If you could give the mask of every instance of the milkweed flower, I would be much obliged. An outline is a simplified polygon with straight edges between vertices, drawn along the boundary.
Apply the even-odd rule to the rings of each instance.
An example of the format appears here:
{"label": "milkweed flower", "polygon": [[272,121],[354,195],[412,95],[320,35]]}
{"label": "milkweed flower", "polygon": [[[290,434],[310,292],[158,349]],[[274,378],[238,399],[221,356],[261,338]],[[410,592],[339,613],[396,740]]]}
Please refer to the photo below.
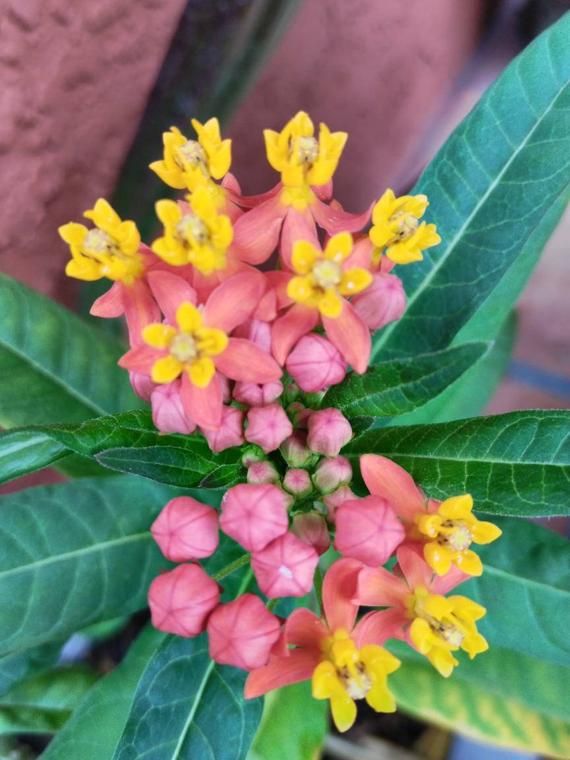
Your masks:
{"label": "milkweed flower", "polygon": [[363,568],[358,576],[355,600],[361,605],[388,608],[367,614],[365,625],[369,636],[382,635],[405,640],[426,657],[442,676],[448,677],[459,663],[452,653],[462,649],[472,658],[488,649],[488,644],[476,628],[476,621],[485,615],[485,608],[464,596],[443,596],[468,577],[456,570],[443,577],[436,576],[419,554],[409,547],[401,547],[397,552],[398,568],[401,573],[400,577],[382,568]]}
{"label": "milkweed flower", "polygon": [[106,200],[99,198],[93,208],[84,212],[84,216],[95,224],[90,230],[85,225],[72,222],[61,226],[58,231],[61,238],[69,245],[72,258],[66,266],[66,275],[84,281],[93,281],[105,278],[110,279],[114,284],[108,292],[96,300],[91,309],[93,315],[103,317],[116,317],[125,314],[131,338],[136,339],[140,336],[140,329],[160,315],[144,278],[145,270],[152,265],[152,255],[142,243],[136,224],[130,220],[122,220]]}
{"label": "milkweed flower", "polygon": [[[170,277],[171,289],[155,290],[167,322],[147,325],[143,330],[144,346],[135,346],[121,358],[120,365],[129,369],[149,374],[156,384],[169,384],[181,377],[180,392],[186,415],[202,428],[217,429],[222,421],[224,377],[239,381],[264,383],[279,379],[282,371],[273,358],[250,341],[229,336],[237,325],[248,319],[266,288],[263,275],[252,271],[238,274],[224,281],[211,293],[202,310],[195,305],[196,297],[191,287],[182,280]],[[185,293],[185,300],[179,301],[181,293]]]}
{"label": "milkweed flower", "polygon": [[185,637],[195,637],[205,630],[208,615],[218,606],[220,599],[220,590],[218,585],[198,564],[183,564],[170,571],[156,577],[149,588],[148,597],[153,626],[159,630]]}
{"label": "milkweed flower", "polygon": [[316,244],[303,240],[295,242],[291,259],[291,267],[294,273],[287,285],[287,295],[293,303],[286,313],[274,321],[272,333],[273,353],[282,365],[296,342],[319,324],[323,325],[326,336],[356,372],[363,373],[368,365],[371,348],[370,331],[347,299],[365,290],[372,282],[372,273],[361,267],[351,265],[352,236],[344,231],[333,236],[327,242],[323,251]]}
{"label": "milkweed flower", "polygon": [[247,415],[247,426],[245,432],[245,437],[248,442],[257,444],[267,453],[274,451],[293,433],[293,426],[283,407],[276,403],[265,406],[255,407],[250,409]]}
{"label": "milkweed flower", "polygon": [[470,547],[474,544],[487,544],[497,539],[502,531],[492,523],[480,521],[472,514],[473,500],[468,493],[441,501],[427,498],[404,469],[385,457],[370,454],[360,457],[360,469],[367,488],[370,492],[387,500],[406,527],[407,540],[420,543],[426,563],[441,577],[449,572],[453,564],[465,574],[477,576],[482,574],[483,568],[480,558]]}
{"label": "milkweed flower", "polygon": [[353,434],[351,424],[340,411],[334,408],[327,408],[312,413],[308,420],[308,428],[307,443],[311,451],[331,457],[337,456],[342,448],[351,440]]}
{"label": "milkweed flower", "polygon": [[347,364],[340,353],[332,343],[322,336],[314,334],[309,334],[301,338],[288,356],[286,362],[286,369],[303,391],[312,393],[327,390],[330,386],[340,383],[346,375]]}
{"label": "milkweed flower", "polygon": [[303,596],[312,589],[314,573],[318,562],[318,555],[315,549],[305,543],[292,533],[286,532],[265,546],[262,550],[253,552],[251,559],[251,565],[257,581],[262,592],[270,598],[274,598],[290,596],[294,597]]}
{"label": "milkweed flower", "polygon": [[181,496],[173,499],[168,502],[152,525],[151,530],[152,535],[165,557],[174,562],[184,562],[190,560],[202,559],[211,556],[217,548],[219,542],[218,527],[218,516],[215,509],[191,497]]}
{"label": "milkweed flower", "polygon": [[248,551],[258,551],[264,549],[270,542],[286,533],[288,526],[287,508],[289,503],[289,498],[280,488],[271,484],[240,484],[229,489],[226,493],[222,502],[220,524],[223,531],[235,540]]}
{"label": "milkweed flower", "polygon": [[376,496],[368,496],[360,499],[346,500],[335,510],[334,518],[336,527],[335,548],[344,556],[356,559],[368,565],[375,566],[385,563],[403,541],[405,534],[404,528],[386,500]]}
{"label": "milkweed flower", "polygon": [[346,731],[353,725],[357,714],[356,700],[364,699],[376,712],[395,712],[395,701],[388,687],[388,675],[398,669],[401,662],[368,636],[365,616],[360,623],[355,623],[358,607],[351,599],[360,565],[352,560],[339,560],[326,573],[323,584],[323,603],[324,617],[320,618],[307,609],[296,609],[285,622],[284,638],[289,650],[284,654],[272,654],[267,665],[252,671],[248,676],[245,687],[245,698],[254,698],[280,687],[310,679],[314,698],[329,699],[334,722],[340,731]]}

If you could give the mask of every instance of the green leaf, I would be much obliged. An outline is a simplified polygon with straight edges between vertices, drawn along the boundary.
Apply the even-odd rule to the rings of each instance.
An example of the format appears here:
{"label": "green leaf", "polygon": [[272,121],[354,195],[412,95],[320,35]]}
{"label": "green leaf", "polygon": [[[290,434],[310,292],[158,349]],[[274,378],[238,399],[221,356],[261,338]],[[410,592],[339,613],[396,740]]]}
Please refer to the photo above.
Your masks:
{"label": "green leaf", "polygon": [[133,705],[120,743],[113,757],[117,760],[128,760],[145,757],[155,760],[179,760],[195,758],[238,760],[245,758],[261,716],[262,703],[261,699],[244,701],[243,689],[246,673],[235,668],[217,665],[209,657],[206,637],[203,635],[195,639],[168,637],[151,660],[139,682]]}
{"label": "green leaf", "polygon": [[570,514],[568,487],[570,480],[570,436],[568,432],[570,411],[545,410],[515,412],[502,415],[430,425],[386,428],[367,432],[352,441],[342,452],[353,459],[362,454],[371,453],[381,454],[395,461],[407,470],[433,498],[444,498],[466,492],[473,494],[476,510],[490,514],[522,516],[546,516]]}
{"label": "green leaf", "polygon": [[26,490],[2,498],[2,520],[0,524],[0,608],[5,611],[0,618],[0,654],[6,654],[52,640],[59,640],[92,623],[131,613],[145,606],[147,588],[152,579],[166,564],[148,532],[150,524],[172,494],[171,489],[134,478],[100,478]]}
{"label": "green leaf", "polygon": [[[241,453],[238,447],[216,454],[212,453],[205,439],[200,435],[164,435],[156,431],[149,412],[136,410],[117,415],[89,420],[79,425],[62,425],[47,427],[32,427],[0,434],[0,483],[19,475],[48,465],[70,451],[94,459],[99,463],[115,470],[136,474],[164,483],[186,487],[200,486],[209,488],[226,487],[237,482],[242,474]],[[14,461],[14,451],[18,451],[18,460]],[[31,444],[26,442],[27,433],[31,438]],[[51,440],[56,445],[48,445]]]}
{"label": "green leaf", "polygon": [[30,733],[51,733],[56,731],[62,726],[81,699],[97,678],[96,672],[78,665],[56,669],[28,679],[17,685],[0,699],[0,734],[25,732]]}
{"label": "green leaf", "polygon": [[41,646],[18,652],[0,658],[0,697],[6,693],[16,684],[37,673],[43,672],[54,665],[58,659],[62,648],[62,642],[52,642]]}
{"label": "green leaf", "polygon": [[265,698],[263,717],[247,760],[306,760],[319,757],[328,729],[328,702],[321,700],[317,700],[312,697],[310,682],[303,682],[271,692]]}
{"label": "green leaf", "polygon": [[489,347],[487,343],[472,343],[432,353],[420,355],[413,358],[392,360],[371,368],[363,375],[352,373],[342,384],[335,386],[326,394],[323,403],[328,406],[337,407],[348,416],[393,417],[421,406],[441,393],[482,357]]}
{"label": "green leaf", "polygon": [[[405,315],[375,338],[375,354],[381,351],[384,357],[411,355],[444,348],[485,302],[510,271],[525,244],[549,211],[568,195],[570,180],[570,13],[533,42],[505,71],[472,112],[454,132],[423,175],[414,191],[427,194],[430,201],[429,220],[437,223],[443,243],[426,252],[423,263],[404,268],[403,277],[408,297],[408,306]],[[536,259],[541,249],[538,245],[532,255]]]}
{"label": "green leaf", "polygon": [[148,626],[139,636],[120,665],[93,687],[78,706],[65,726],[56,736],[42,756],[42,760],[69,760],[73,758],[84,760],[110,760],[113,756],[126,722],[131,706],[133,696],[139,680],[150,659],[161,642],[165,640],[166,635]]}
{"label": "green leaf", "polygon": [[438,396],[434,398],[422,407],[393,419],[390,424],[397,426],[450,421],[480,415],[492,397],[508,366],[516,334],[516,319],[513,312],[502,326],[490,351]]}
{"label": "green leaf", "polygon": [[[488,688],[487,683],[479,684],[469,676],[463,662],[449,679],[444,679],[427,663],[411,659],[404,661],[403,665],[390,679],[390,686],[400,707],[422,719],[474,738],[498,745],[544,754],[553,757],[567,758],[570,753],[570,724],[567,716],[553,717],[548,713],[537,711],[526,705],[524,697],[526,691],[536,687],[543,692],[552,691],[550,684],[540,681],[540,664],[536,672],[530,672],[528,682],[526,678],[528,661],[523,659],[518,670],[513,662],[505,661],[505,673],[513,672],[523,690],[509,693],[505,688],[498,691]],[[497,661],[497,682],[500,683],[501,663]],[[485,654],[476,659],[482,662],[489,656]],[[555,690],[558,695],[563,696],[559,691]]]}
{"label": "green leaf", "polygon": [[481,630],[491,644],[563,666],[570,665],[570,642],[560,614],[570,609],[570,545],[567,539],[555,533],[523,520],[494,520],[504,530],[501,538],[492,544],[478,549],[485,568],[482,576],[462,584],[460,592],[475,599],[487,608],[487,614],[480,624]]}
{"label": "green leaf", "polygon": [[122,346],[59,305],[4,275],[0,275],[0,301],[3,315],[0,323],[0,425],[7,427],[30,424],[46,424],[54,422],[77,422],[99,415],[116,412],[139,405],[128,383],[128,375],[115,364],[123,351]]}

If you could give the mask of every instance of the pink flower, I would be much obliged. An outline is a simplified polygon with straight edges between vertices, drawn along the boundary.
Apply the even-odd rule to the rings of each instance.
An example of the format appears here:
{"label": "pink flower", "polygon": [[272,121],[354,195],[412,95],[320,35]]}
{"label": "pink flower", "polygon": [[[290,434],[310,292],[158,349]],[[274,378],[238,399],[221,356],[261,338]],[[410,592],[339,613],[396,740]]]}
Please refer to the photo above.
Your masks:
{"label": "pink flower", "polygon": [[286,369],[304,392],[320,392],[342,381],[346,374],[347,364],[333,344],[321,335],[310,334],[302,337],[287,358]]}
{"label": "pink flower", "polygon": [[314,452],[329,456],[337,456],[340,451],[352,438],[352,429],[350,423],[338,409],[330,408],[315,412],[308,418],[308,435],[307,440],[309,448]]}
{"label": "pink flower", "polygon": [[331,493],[324,496],[323,501],[328,511],[328,517],[331,523],[335,523],[336,510],[346,501],[355,500],[357,497],[349,486],[342,486]]}
{"label": "pink flower", "polygon": [[406,295],[401,281],[396,275],[381,273],[374,276],[372,285],[365,291],[355,297],[352,303],[355,310],[371,330],[377,330],[394,321],[400,319],[406,309]]}
{"label": "pink flower", "polygon": [[219,540],[218,533],[218,516],[216,510],[190,497],[180,496],[169,501],[151,527],[151,532],[165,557],[174,562],[183,562],[187,560],[201,559],[211,556],[217,548]]}
{"label": "pink flower", "polygon": [[264,484],[275,483],[279,481],[280,477],[278,472],[273,464],[266,460],[262,460],[251,463],[247,470],[247,482],[251,484]]}
{"label": "pink flower", "polygon": [[347,485],[352,479],[352,468],[349,460],[341,456],[325,458],[320,461],[313,476],[313,482],[318,489],[324,494],[329,494],[337,490],[340,486]]}
{"label": "pink flower", "polygon": [[249,670],[263,666],[267,663],[271,649],[280,636],[280,623],[278,618],[268,611],[260,598],[252,594],[243,594],[232,602],[218,606],[210,616],[207,626],[210,656],[215,662]]}
{"label": "pink flower", "polygon": [[287,491],[295,496],[301,497],[309,494],[313,488],[311,479],[309,474],[306,470],[294,468],[286,471],[283,481],[283,486]]}
{"label": "pink flower", "polygon": [[335,548],[343,555],[360,561],[368,565],[375,566],[383,564],[403,541],[405,536],[404,528],[385,499],[373,496],[344,502],[336,511],[335,516],[336,529]]}
{"label": "pink flower", "polygon": [[308,593],[312,588],[314,572],[318,563],[318,555],[316,551],[291,533],[285,533],[270,543],[263,549],[252,554],[251,565],[260,588],[262,592],[271,598],[287,596],[302,596]]}
{"label": "pink flower", "polygon": [[259,446],[267,453],[276,450],[293,431],[293,426],[283,408],[279,404],[275,403],[267,406],[251,408],[247,415],[247,427],[245,433],[246,440]]}
{"label": "pink flower", "polygon": [[205,629],[207,617],[218,604],[220,599],[220,592],[218,584],[208,576],[200,566],[195,564],[184,564],[155,578],[150,586],[148,596],[153,626],[159,630],[185,637],[197,636]]}
{"label": "pink flower", "polygon": [[263,274],[253,271],[241,272],[226,279],[211,292],[202,310],[196,307],[196,293],[184,279],[166,272],[154,272],[150,283],[166,320],[166,324],[156,323],[147,325],[143,332],[144,345],[136,345],[121,358],[120,365],[128,369],[150,375],[155,383],[168,384],[181,377],[181,396],[186,415],[202,428],[215,429],[221,425],[224,389],[223,377],[237,381],[262,384],[278,380],[282,370],[269,355],[249,340],[229,336],[235,329],[250,317],[265,292],[266,284]]}
{"label": "pink flower", "polygon": [[283,384],[279,381],[275,381],[261,385],[250,383],[236,383],[233,393],[233,396],[236,401],[252,406],[263,406],[271,403],[281,396],[283,392]]}
{"label": "pink flower", "polygon": [[268,484],[263,485],[242,484],[229,488],[223,500],[220,522],[222,530],[236,541],[248,551],[258,551],[263,549],[272,541],[285,533],[288,527],[288,518],[287,514],[288,498],[286,494],[276,486]]}
{"label": "pink flower", "polygon": [[221,425],[216,429],[212,430],[204,429],[202,432],[207,440],[211,450],[215,452],[220,452],[228,448],[241,445],[244,441],[243,428],[243,420],[244,416],[242,411],[234,407],[228,406],[224,406],[222,412]]}
{"label": "pink flower", "polygon": [[316,552],[320,555],[327,551],[331,543],[329,530],[323,516],[315,512],[297,514],[293,520],[291,529],[293,533],[306,543],[314,548]]}
{"label": "pink flower", "polygon": [[163,433],[172,433],[189,434],[193,432],[196,427],[195,423],[186,416],[183,405],[180,393],[180,382],[176,381],[167,385],[160,385],[155,387],[150,397],[153,421],[157,429]]}

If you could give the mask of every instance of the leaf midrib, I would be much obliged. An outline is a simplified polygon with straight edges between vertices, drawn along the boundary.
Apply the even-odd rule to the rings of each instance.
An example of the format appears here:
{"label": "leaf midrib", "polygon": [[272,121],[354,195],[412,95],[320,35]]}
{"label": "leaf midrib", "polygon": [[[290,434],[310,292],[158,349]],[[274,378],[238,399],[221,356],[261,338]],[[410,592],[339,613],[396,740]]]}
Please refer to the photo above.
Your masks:
{"label": "leaf midrib", "polygon": [[[195,695],[192,705],[185,722],[177,743],[171,756],[171,760],[178,760],[180,751],[181,751],[189,729],[192,724],[203,694],[205,690],[211,675],[215,667],[215,662],[209,658],[208,664]],[[195,653],[193,656],[208,654],[205,649]]]}
{"label": "leaf midrib", "polygon": [[136,542],[142,540],[150,541],[150,534],[148,530],[146,531],[121,537],[108,541],[104,541],[85,547],[44,558],[30,564],[22,565],[2,571],[0,569],[0,584],[8,577],[36,570],[38,568],[66,561],[78,556],[84,556],[111,548]]}
{"label": "leaf midrib", "polygon": [[[565,81],[561,86],[544,112],[536,121],[524,139],[513,152],[500,171],[476,204],[450,242],[443,256],[439,258],[419,286],[410,296],[407,301],[405,319],[412,305],[425,290],[461,240],[464,232],[469,226],[489,197],[500,183],[509,168],[526,146],[534,133],[554,107],[560,97],[570,84]],[[395,321],[380,337],[378,341],[372,346],[371,361],[375,358],[378,352],[387,341],[389,337],[399,323]]]}

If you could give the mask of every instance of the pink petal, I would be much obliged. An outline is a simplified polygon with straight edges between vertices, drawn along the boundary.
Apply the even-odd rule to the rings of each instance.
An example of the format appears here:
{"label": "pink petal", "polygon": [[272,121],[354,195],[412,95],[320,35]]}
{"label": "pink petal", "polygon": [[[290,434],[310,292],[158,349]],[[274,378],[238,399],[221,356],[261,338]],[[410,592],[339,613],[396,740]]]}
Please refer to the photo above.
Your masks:
{"label": "pink petal", "polygon": [[358,576],[363,567],[361,563],[352,559],[342,559],[335,562],[325,574],[322,591],[324,613],[330,630],[344,629],[348,632],[352,631],[358,610],[358,605],[353,602],[356,593]]}
{"label": "pink petal", "polygon": [[359,214],[347,212],[338,204],[333,202],[328,205],[317,198],[311,206],[312,213],[318,225],[324,229],[330,235],[345,231],[353,233],[362,230],[369,222],[373,204],[366,210]]}
{"label": "pink petal", "polygon": [[192,286],[183,278],[170,272],[162,271],[149,272],[147,276],[150,288],[166,319],[171,324],[175,324],[176,311],[182,302],[189,302],[195,305],[197,300],[196,292]]}
{"label": "pink petal", "polygon": [[405,606],[405,600],[409,593],[409,588],[402,578],[398,577],[384,568],[376,568],[364,567],[358,577],[355,601],[362,606],[377,607],[375,606],[395,607],[399,608]]}
{"label": "pink petal", "polygon": [[454,566],[452,566],[450,570],[443,576],[439,577],[435,574],[431,583],[431,591],[436,594],[445,595],[450,591],[460,584],[472,578]]}
{"label": "pink petal", "polygon": [[333,192],[333,180],[331,179],[326,184],[312,187],[312,190],[321,201],[329,201],[332,196]]}
{"label": "pink petal", "polygon": [[367,454],[360,457],[360,468],[363,479],[370,492],[387,500],[400,518],[406,521],[413,521],[417,514],[425,511],[425,498],[423,494],[407,471],[388,458],[379,455]]}
{"label": "pink petal", "polygon": [[291,298],[287,295],[287,289],[288,283],[291,278],[291,274],[289,272],[279,271],[269,271],[265,273],[270,289],[274,290],[277,300],[277,308],[280,310],[294,303]]}
{"label": "pink petal", "polygon": [[400,639],[404,640],[406,637],[406,628],[410,621],[407,617],[403,609],[389,609],[385,610],[367,613],[358,623],[354,630],[354,635],[355,643],[359,648],[368,644],[373,644],[381,646],[389,639]]}
{"label": "pink petal", "polygon": [[285,626],[286,643],[308,650],[313,649],[320,654],[321,643],[330,633],[327,627],[319,617],[304,607],[293,611],[286,621]]}
{"label": "pink petal", "polygon": [[371,271],[373,267],[372,258],[374,247],[368,236],[363,236],[355,241],[351,254],[343,263],[343,270],[359,267]]}
{"label": "pink petal", "polygon": [[146,345],[138,345],[126,352],[118,361],[119,366],[134,372],[142,373],[147,375],[151,374],[152,367],[158,358],[165,355],[165,352],[158,350]]}
{"label": "pink petal", "polygon": [[287,207],[282,204],[277,197],[272,197],[244,214],[234,224],[234,240],[231,248],[241,260],[248,263],[257,265],[266,261],[276,249],[280,232]]}
{"label": "pink petal", "polygon": [[124,285],[120,282],[115,282],[105,293],[95,300],[91,307],[90,312],[91,315],[103,318],[116,318],[122,316],[124,312],[123,291]]}
{"label": "pink petal", "polygon": [[289,208],[285,217],[283,224],[280,247],[281,260],[287,269],[292,269],[291,261],[292,253],[292,249],[295,242],[302,240],[310,242],[316,247],[320,249],[320,244],[314,219],[309,210],[303,212],[297,211],[293,208]]}
{"label": "pink petal", "polygon": [[333,319],[322,316],[322,319],[326,334],[329,339],[336,347],[346,360],[358,374],[362,374],[366,371],[370,359],[371,347],[371,336],[368,328],[348,301],[343,299],[343,307],[340,317]]}
{"label": "pink petal", "polygon": [[278,182],[273,188],[263,193],[251,195],[240,195],[240,205],[246,208],[253,208],[260,205],[262,203],[273,198],[279,194],[283,186],[281,182]]}
{"label": "pink petal", "polygon": [[317,324],[319,320],[319,312],[315,309],[308,308],[299,304],[294,304],[285,315],[279,318],[274,322],[272,332],[272,343],[273,353],[277,361],[280,365],[284,364],[293,346],[297,343],[299,339],[311,331]]}
{"label": "pink petal", "polygon": [[244,690],[245,699],[252,699],[278,688],[310,679],[314,670],[320,661],[320,653],[302,650],[293,650],[287,657],[271,657],[267,665],[252,671],[247,678]]}
{"label": "pink petal", "polygon": [[267,353],[250,341],[242,338],[230,338],[227,348],[218,356],[214,359],[217,369],[227,377],[240,382],[262,384],[279,380],[282,374],[282,370],[274,359]]}
{"label": "pink petal", "polygon": [[151,323],[160,321],[160,310],[158,305],[154,299],[148,286],[144,280],[138,280],[130,286],[123,286],[123,296],[124,312],[131,344],[134,345],[142,341],[142,331],[144,327]]}
{"label": "pink petal", "polygon": [[397,552],[398,565],[410,589],[420,586],[430,587],[434,574],[423,558],[421,544],[417,549],[407,545],[399,548]]}
{"label": "pink petal", "polygon": [[239,325],[249,319],[258,305],[266,290],[266,280],[262,274],[254,270],[248,270],[234,275],[223,281],[209,296],[204,309],[204,321],[207,326],[220,329],[229,334]]}
{"label": "pink petal", "polygon": [[222,422],[223,400],[223,387],[218,372],[206,388],[199,388],[191,383],[186,373],[182,373],[181,396],[186,415],[202,428],[211,429],[217,429]]}

